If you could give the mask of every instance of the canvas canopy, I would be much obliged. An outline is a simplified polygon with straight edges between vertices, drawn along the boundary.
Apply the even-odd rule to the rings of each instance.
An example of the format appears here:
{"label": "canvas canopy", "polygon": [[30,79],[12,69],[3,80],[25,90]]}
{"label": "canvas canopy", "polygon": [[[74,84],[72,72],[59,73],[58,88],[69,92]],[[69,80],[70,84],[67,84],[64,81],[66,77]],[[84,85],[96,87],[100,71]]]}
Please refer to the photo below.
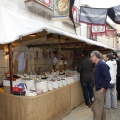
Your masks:
{"label": "canvas canopy", "polygon": [[107,46],[95,41],[93,41],[84,37],[75,35],[71,33],[67,32],[64,31],[54,27],[52,27],[48,25],[47,24],[37,20],[31,19],[33,18],[26,17],[15,12],[9,10],[3,7],[0,7],[0,26],[1,30],[0,35],[0,44],[6,44],[11,43],[23,36],[27,36],[27,35],[43,31],[44,30],[45,30],[49,33],[53,33],[66,36],[70,37],[77,40],[81,42],[84,42],[88,44],[94,45],[108,49],[114,50],[113,49]]}

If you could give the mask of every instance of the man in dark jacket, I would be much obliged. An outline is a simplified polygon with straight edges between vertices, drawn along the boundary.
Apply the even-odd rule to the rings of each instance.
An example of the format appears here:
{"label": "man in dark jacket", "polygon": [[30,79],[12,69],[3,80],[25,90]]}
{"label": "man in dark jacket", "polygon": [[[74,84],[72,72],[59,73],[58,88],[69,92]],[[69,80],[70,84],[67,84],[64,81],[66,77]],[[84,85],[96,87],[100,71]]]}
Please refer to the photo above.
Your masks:
{"label": "man in dark jacket", "polygon": [[118,97],[117,95],[119,101],[120,99],[120,58],[118,58],[118,56],[116,52],[113,52],[114,59],[116,60],[117,64],[117,82],[116,82]]}
{"label": "man in dark jacket", "polygon": [[93,78],[92,80],[93,76],[93,64],[89,57],[89,55],[88,51],[83,51],[83,57],[80,62],[80,76],[81,84],[83,89],[83,93],[85,101],[85,103],[87,106],[91,106],[90,105],[92,101],[93,95],[93,80],[92,82]]}
{"label": "man in dark jacket", "polygon": [[117,85],[117,89],[118,95],[118,100],[120,100],[120,58],[118,58],[117,63],[117,83],[116,81]]}
{"label": "man in dark jacket", "polygon": [[94,113],[93,118],[93,120],[106,120],[106,116],[104,104],[104,100],[106,91],[108,89],[111,79],[109,71],[109,67],[107,65],[104,61],[100,60],[100,52],[98,51],[93,51],[91,54],[91,60],[94,61],[92,62],[96,64],[96,66],[94,74],[95,84],[94,99],[94,104],[93,115]]}

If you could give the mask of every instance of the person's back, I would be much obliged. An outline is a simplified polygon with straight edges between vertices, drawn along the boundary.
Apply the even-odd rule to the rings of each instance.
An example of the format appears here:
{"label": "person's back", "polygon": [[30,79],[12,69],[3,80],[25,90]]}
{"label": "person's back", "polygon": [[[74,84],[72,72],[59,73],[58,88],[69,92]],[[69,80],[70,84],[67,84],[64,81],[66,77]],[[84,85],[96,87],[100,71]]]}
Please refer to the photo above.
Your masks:
{"label": "person's back", "polygon": [[92,80],[93,72],[93,64],[89,57],[86,57],[82,58],[82,59],[80,63],[80,70],[81,80],[87,81],[91,81]]}
{"label": "person's back", "polygon": [[80,76],[81,84],[83,89],[83,93],[85,101],[85,103],[87,106],[91,106],[90,105],[92,101],[93,95],[93,80],[92,82],[93,74],[93,64],[89,57],[89,55],[88,51],[83,51],[83,56],[85,56],[81,59],[80,64]]}
{"label": "person's back", "polygon": [[[95,76],[94,74],[95,80],[95,86],[97,91],[99,91],[102,87],[106,89],[107,89],[108,85],[109,87],[109,82],[110,76],[109,78],[110,73],[108,71],[109,68],[104,61],[100,60],[97,64],[95,70]],[[103,81],[107,80],[106,81],[106,82]]]}
{"label": "person's back", "polygon": [[116,60],[117,64],[117,77],[120,77],[120,58],[119,58]]}
{"label": "person's back", "polygon": [[120,58],[119,58],[115,61],[117,61],[117,84],[116,82],[117,86],[118,98],[119,101],[120,99]]}
{"label": "person's back", "polygon": [[117,64],[115,60],[113,58],[113,54],[112,53],[108,53],[107,55],[108,61],[106,63],[109,67],[109,71],[111,78],[111,79],[108,89],[106,93],[105,100],[105,105],[107,109],[113,108],[117,108],[117,101],[116,86],[116,82],[117,68]]}
{"label": "person's back", "polygon": [[101,55],[99,51],[93,51],[91,54],[91,59],[92,61],[96,66],[94,74],[95,84],[94,94],[94,98],[93,107],[94,105],[93,112],[93,120],[106,120],[106,114],[104,106],[104,102],[106,91],[108,88],[110,83],[111,77],[110,78],[109,68],[107,64],[103,61],[101,59],[100,55]]}
{"label": "person's back", "polygon": [[110,70],[109,71],[111,76],[111,80],[110,83],[116,83],[116,79],[117,71],[117,64],[115,60],[110,60],[105,63],[109,66]]}

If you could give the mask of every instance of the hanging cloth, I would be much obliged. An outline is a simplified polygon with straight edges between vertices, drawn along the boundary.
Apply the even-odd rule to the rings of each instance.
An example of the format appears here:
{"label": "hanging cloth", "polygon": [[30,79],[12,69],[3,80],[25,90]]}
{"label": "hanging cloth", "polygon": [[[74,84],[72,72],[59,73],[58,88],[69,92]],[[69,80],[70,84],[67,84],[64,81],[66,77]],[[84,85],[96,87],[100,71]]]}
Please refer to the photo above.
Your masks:
{"label": "hanging cloth", "polygon": [[94,8],[88,7],[80,6],[80,22],[83,22],[89,24],[102,25],[106,24],[107,13],[108,9],[106,8]]}
{"label": "hanging cloth", "polygon": [[114,23],[119,24],[120,24],[120,5],[114,7],[112,7],[108,9],[108,15]]}
{"label": "hanging cloth", "polygon": [[23,52],[19,55],[18,60],[18,72],[24,72],[25,68],[25,56]]}
{"label": "hanging cloth", "polygon": [[73,8],[73,7],[75,0],[70,0],[69,15],[69,17],[73,23],[75,32],[76,34],[76,28],[73,16],[73,10],[72,12]]}

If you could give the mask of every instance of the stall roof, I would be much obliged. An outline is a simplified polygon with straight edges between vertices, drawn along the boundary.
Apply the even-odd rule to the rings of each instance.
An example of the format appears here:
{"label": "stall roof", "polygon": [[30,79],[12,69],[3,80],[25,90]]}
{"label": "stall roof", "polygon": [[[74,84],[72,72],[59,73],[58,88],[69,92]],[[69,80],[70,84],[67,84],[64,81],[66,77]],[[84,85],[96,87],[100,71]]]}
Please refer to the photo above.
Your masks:
{"label": "stall roof", "polygon": [[45,30],[49,33],[53,33],[66,36],[70,37],[77,40],[81,42],[86,42],[84,43],[89,44],[101,47],[108,49],[114,50],[114,49],[107,46],[98,42],[91,40],[81,36],[78,36],[74,34],[67,32],[64,31],[54,27],[48,25],[40,21],[27,17],[26,17],[15,12],[9,10],[3,7],[0,7],[0,26],[1,30],[0,35],[0,44],[7,44],[15,41],[16,40],[17,40],[23,36],[27,36],[27,35],[39,32],[43,32],[41,31]]}

